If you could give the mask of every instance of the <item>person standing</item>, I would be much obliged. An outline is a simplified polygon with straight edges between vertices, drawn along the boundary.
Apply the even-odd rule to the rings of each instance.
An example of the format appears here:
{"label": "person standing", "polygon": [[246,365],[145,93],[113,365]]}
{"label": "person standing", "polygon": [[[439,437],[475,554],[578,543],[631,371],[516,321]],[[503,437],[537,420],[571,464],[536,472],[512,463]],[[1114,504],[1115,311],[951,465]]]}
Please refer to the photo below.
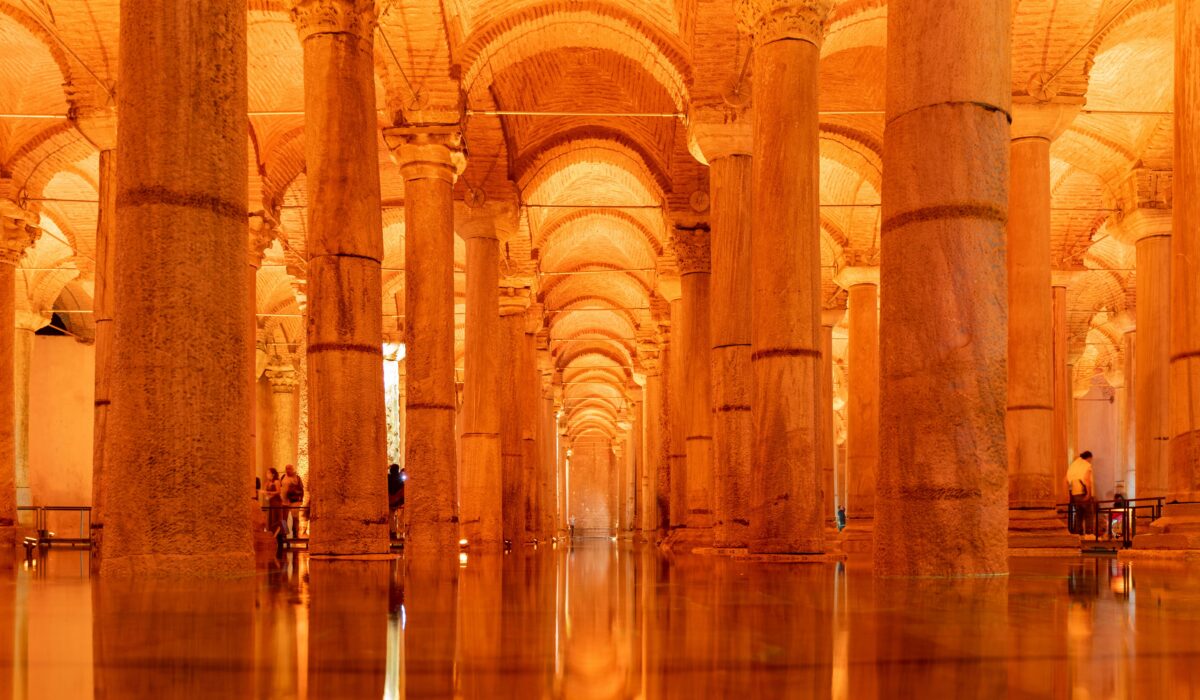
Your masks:
{"label": "person standing", "polygon": [[264,491],[268,513],[266,530],[274,535],[279,531],[283,520],[281,507],[283,503],[281,492],[281,484],[278,472],[275,468],[269,468]]}
{"label": "person standing", "polygon": [[285,466],[285,475],[281,481],[280,488],[284,502],[289,508],[286,515],[286,521],[291,537],[295,538],[299,536],[300,515],[298,509],[304,501],[304,485],[300,476],[296,473],[294,465],[289,464]]}
{"label": "person standing", "polygon": [[1080,524],[1077,528],[1079,534],[1093,534],[1094,526],[1095,491],[1094,487],[1092,461],[1094,455],[1089,451],[1083,451],[1079,456],[1068,468],[1066,478],[1070,500]]}
{"label": "person standing", "polygon": [[400,469],[399,464],[390,464],[388,478],[388,489],[389,507],[391,515],[391,535],[394,539],[400,531],[399,518],[400,509],[404,504],[404,488],[406,472]]}

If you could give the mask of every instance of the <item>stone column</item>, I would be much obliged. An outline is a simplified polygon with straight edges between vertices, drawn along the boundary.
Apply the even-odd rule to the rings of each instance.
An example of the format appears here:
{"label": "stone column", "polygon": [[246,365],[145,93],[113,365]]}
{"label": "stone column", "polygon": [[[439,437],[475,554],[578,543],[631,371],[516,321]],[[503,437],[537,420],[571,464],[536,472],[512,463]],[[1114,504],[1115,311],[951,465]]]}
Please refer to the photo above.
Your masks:
{"label": "stone column", "polygon": [[[1200,501],[1200,7],[1189,0],[1176,0],[1175,88],[1174,234],[1172,242],[1171,297],[1170,431],[1168,488],[1171,498],[1183,501]],[[1200,505],[1187,509],[1190,517],[1200,517]],[[1188,546],[1196,547],[1200,537],[1196,537]]]}
{"label": "stone column", "polygon": [[310,397],[310,553],[342,555],[390,552],[386,483],[381,473],[386,464],[386,423],[382,361],[382,306],[381,267],[383,247],[377,138],[378,121],[373,68],[374,0],[302,0],[291,9],[304,51],[306,132],[322,137],[306,139],[305,156],[308,189],[307,278],[308,377]]}
{"label": "stone column", "polygon": [[710,273],[709,232],[706,224],[676,226],[673,244],[681,275],[682,299],[681,305],[683,325],[679,337],[682,342],[682,360],[685,396],[683,402],[686,419],[686,506],[685,526],[690,531],[688,540],[698,544],[712,545],[713,474],[711,388],[711,344],[709,302]]}
{"label": "stone column", "polygon": [[1009,490],[1009,543],[1011,547],[1033,547],[1078,546],[1053,508],[1065,491],[1055,482],[1054,431],[1055,410],[1054,375],[1054,320],[1050,262],[1051,212],[1050,144],[1077,115],[1078,104],[1016,104],[1011,134],[1010,202],[1007,229],[1007,269],[1009,306],[1006,431]]}
{"label": "stone column", "polygon": [[[1010,132],[1011,3],[1007,0],[893,0],[888,7],[887,85],[881,253],[881,457],[876,498],[875,572],[884,575],[952,575],[999,574],[1007,571],[1007,497],[1007,465],[1004,419],[1006,394],[1007,288],[1004,253]],[[955,70],[944,70],[950,56]]]}
{"label": "stone column", "polygon": [[515,548],[525,542],[528,525],[528,503],[532,491],[525,469],[521,432],[520,386],[522,377],[521,358],[524,341],[525,314],[529,304],[529,289],[505,288],[499,298],[499,342],[490,350],[499,356],[500,390],[489,399],[497,404],[496,409],[500,414],[500,428],[503,538]]}
{"label": "stone column", "polygon": [[839,272],[837,283],[848,291],[848,342],[847,365],[848,385],[847,400],[847,488],[846,511],[848,519],[861,522],[851,524],[851,530],[865,524],[866,538],[870,538],[875,510],[875,489],[879,459],[879,360],[878,293],[879,271],[877,267],[847,267]]}
{"label": "stone column", "polygon": [[542,491],[541,529],[546,539],[554,537],[557,527],[557,494],[558,490],[556,462],[557,449],[556,412],[554,405],[552,360],[548,350],[538,349],[538,361],[541,374],[539,378],[541,412],[539,434],[539,468]]}
{"label": "stone column", "polygon": [[288,464],[295,464],[297,451],[296,390],[299,381],[296,370],[289,364],[277,362],[267,368],[265,373],[271,387],[272,412],[274,421],[271,443],[272,466],[279,470],[282,476],[283,467]]}
{"label": "stone column", "polygon": [[660,492],[660,475],[666,476],[662,458],[663,449],[662,430],[663,407],[662,364],[658,346],[652,343],[649,334],[638,342],[638,363],[645,377],[643,409],[643,463],[640,499],[641,503],[639,527],[644,533],[647,540],[654,541],[662,517],[666,512],[665,496],[670,483],[663,483]]}
{"label": "stone column", "polygon": [[530,304],[524,317],[524,325],[519,356],[516,397],[519,406],[520,436],[520,449],[522,456],[522,468],[528,487],[528,495],[526,503],[526,540],[547,541],[550,535],[541,530],[544,486],[539,465],[537,446],[540,377],[537,366],[537,332],[542,327],[543,307],[539,304]]}
{"label": "stone column", "polygon": [[[38,313],[22,310],[15,312],[13,367],[14,383],[14,477],[16,496],[16,506],[32,506],[29,454],[30,373],[32,364],[34,337],[37,330],[49,324],[50,319]],[[34,522],[32,511],[17,514],[21,526],[32,526]]]}
{"label": "stone column", "polygon": [[405,181],[406,359],[406,464],[409,481],[406,488],[407,552],[456,550],[459,536],[455,416],[454,237],[451,185],[464,162],[461,156],[462,142],[457,127],[387,129],[384,136],[397,155]]}
{"label": "stone column", "polygon": [[[254,454],[244,436],[253,409],[247,377],[246,324],[247,129],[246,4],[239,0],[215,0],[181,10],[175,3],[122,1],[117,108],[119,115],[114,280],[138,280],[113,289],[113,335],[106,487],[105,539],[101,575],[220,575],[253,570],[250,499],[255,495],[248,477]],[[180,285],[180,270],[189,270],[188,283]]]}
{"label": "stone column", "polygon": [[[15,544],[17,517],[18,489],[23,483],[19,473],[16,404],[16,351],[15,268],[26,251],[36,240],[40,232],[37,215],[19,208],[11,198],[0,199],[0,292],[0,347],[0,455],[0,551]],[[5,179],[3,195],[7,195],[11,188]],[[24,477],[24,486],[28,486],[28,473]]]}
{"label": "stone column", "polygon": [[[631,425],[630,452],[631,476],[626,506],[628,520],[626,529],[630,531],[644,529],[640,526],[643,522],[642,513],[646,507],[644,496],[649,483],[646,473],[646,466],[644,448],[644,392],[642,387],[636,383],[630,387],[631,401]],[[635,376],[635,382],[641,378]]]}
{"label": "stone column", "polygon": [[[1133,497],[1136,492],[1136,427],[1137,423],[1136,408],[1136,329],[1127,329],[1123,334],[1123,371],[1124,385],[1122,393],[1122,406],[1120,416],[1120,441],[1122,473],[1118,474],[1118,479],[1124,481],[1126,497]],[[1065,483],[1059,490],[1065,492]]]}
{"label": "stone column", "polygon": [[709,186],[711,194],[711,262],[710,317],[712,378],[713,496],[714,545],[718,547],[745,547],[749,539],[752,426],[750,403],[751,305],[751,257],[750,242],[752,157],[752,125],[748,118],[731,124],[694,123],[689,129],[689,136],[703,162],[709,164]]}
{"label": "stone column", "polygon": [[461,476],[459,504],[462,536],[473,546],[496,549],[503,545],[501,448],[500,433],[501,418],[500,351],[498,240],[492,216],[481,215],[459,225],[459,232],[466,242],[466,298],[464,382],[461,443],[463,466]]}
{"label": "stone column", "polygon": [[752,242],[752,410],[754,434],[750,549],[757,552],[818,553],[824,550],[819,464],[821,439],[817,405],[820,383],[819,317],[821,297],[820,273],[818,67],[825,23],[832,0],[738,0],[740,22],[753,33],[753,76],[754,130]]}
{"label": "stone column", "polygon": [[822,311],[821,341],[822,364],[821,375],[821,393],[819,401],[819,413],[821,420],[821,432],[826,441],[820,454],[823,497],[822,501],[823,519],[827,524],[833,523],[836,515],[836,437],[834,432],[833,385],[833,328],[846,313],[840,309]]}
{"label": "stone column", "polygon": [[[246,270],[248,291],[245,301],[244,317],[247,327],[245,346],[249,368],[246,378],[252,406],[246,438],[252,455],[256,454],[258,417],[257,384],[259,376],[258,353],[257,274],[262,264],[265,253],[275,236],[275,223],[266,212],[250,212],[248,229]],[[255,459],[251,459],[249,479],[252,484],[255,478],[265,475],[265,467],[256,463]],[[283,475],[283,464],[278,464],[279,474]]]}
{"label": "stone column", "polygon": [[1134,348],[1136,373],[1134,384],[1136,491],[1137,497],[1158,497],[1168,495],[1168,450],[1171,433],[1169,410],[1173,389],[1171,370],[1171,338],[1173,225],[1171,209],[1138,209],[1111,229],[1125,242],[1136,247],[1136,327],[1139,341]]}
{"label": "stone column", "polygon": [[1053,348],[1053,393],[1054,399],[1052,447],[1051,455],[1054,472],[1054,484],[1060,491],[1065,488],[1065,476],[1070,459],[1068,441],[1068,418],[1072,399],[1067,360],[1068,354],[1069,331],[1067,309],[1067,289],[1071,273],[1067,272],[1053,272],[1052,277],[1052,308],[1054,329]]}
{"label": "stone column", "polygon": [[667,398],[669,445],[669,465],[667,478],[668,492],[668,510],[667,515],[668,527],[672,535],[675,530],[685,527],[687,506],[687,467],[686,444],[688,407],[686,373],[681,337],[685,324],[681,299],[669,297],[679,290],[677,286],[674,290],[668,288],[664,293],[670,303],[670,321],[669,341],[664,345],[667,358]]}
{"label": "stone column", "polygon": [[113,307],[113,273],[115,262],[115,238],[117,177],[115,152],[117,137],[115,109],[83,113],[77,119],[77,126],[99,151],[97,223],[96,227],[93,308],[94,336],[95,340],[92,493],[90,524],[93,551],[98,557],[103,555],[102,540],[106,489],[105,485],[108,438],[108,418],[112,377]]}

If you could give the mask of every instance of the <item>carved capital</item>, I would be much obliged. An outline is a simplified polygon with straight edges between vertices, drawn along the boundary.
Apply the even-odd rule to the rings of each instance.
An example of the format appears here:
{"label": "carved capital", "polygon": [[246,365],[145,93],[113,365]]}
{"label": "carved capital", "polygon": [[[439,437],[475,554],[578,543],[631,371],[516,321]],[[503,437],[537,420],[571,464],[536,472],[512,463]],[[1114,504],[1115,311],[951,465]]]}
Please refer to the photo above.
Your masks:
{"label": "carved capital", "polygon": [[38,223],[40,219],[36,213],[23,209],[10,199],[0,199],[0,262],[15,266],[28,248],[35,243],[41,232]]}
{"label": "carved capital", "polygon": [[1125,215],[1118,221],[1110,219],[1108,229],[1113,236],[1126,245],[1135,245],[1141,240],[1154,237],[1171,236],[1173,231],[1173,213],[1171,209],[1139,209]]}
{"label": "carved capital", "polygon": [[748,112],[731,113],[727,110],[717,110],[694,106],[689,115],[688,130],[688,138],[689,150],[696,160],[707,165],[718,159],[738,155],[753,156],[753,128],[751,116]]}
{"label": "carved capital", "polygon": [[34,332],[50,324],[51,320],[50,315],[23,309],[18,309],[14,311],[15,328]]}
{"label": "carved capital", "polygon": [[530,290],[527,288],[501,288],[499,297],[500,313],[502,317],[507,316],[511,316],[524,314],[530,305]]}
{"label": "carved capital", "polygon": [[272,365],[267,367],[264,373],[269,382],[274,393],[290,393],[298,384],[299,380],[298,373],[292,366],[282,363],[282,358],[276,357]]}
{"label": "carved capital", "polygon": [[672,247],[676,257],[680,273],[684,275],[710,272],[711,266],[710,261],[709,230],[706,224],[694,227],[676,227],[672,240]]}
{"label": "carved capital", "polygon": [[879,268],[874,266],[853,266],[842,268],[837,274],[834,280],[837,285],[847,290],[856,285],[868,284],[878,286],[879,284]]}
{"label": "carved capital", "polygon": [[260,211],[249,214],[248,233],[248,245],[247,250],[249,265],[257,269],[261,266],[266,250],[277,236],[276,222],[269,214]]}
{"label": "carved capital", "polygon": [[377,17],[374,0],[289,0],[291,15],[299,36],[302,42],[315,34],[341,33],[354,35],[360,38],[372,39]]}
{"label": "carved capital", "polygon": [[1020,101],[1014,97],[1010,138],[1014,140],[1029,138],[1041,138],[1052,142],[1067,129],[1080,111],[1082,104],[1062,102],[1038,102]]}
{"label": "carved capital", "polygon": [[790,39],[807,41],[819,47],[822,43],[826,24],[834,0],[735,0],[735,11],[740,25],[752,34],[755,48],[776,41]]}
{"label": "carved capital", "polygon": [[441,179],[453,183],[466,166],[466,149],[461,128],[457,125],[425,127],[394,127],[383,130],[383,135],[396,160],[406,181],[421,179]]}

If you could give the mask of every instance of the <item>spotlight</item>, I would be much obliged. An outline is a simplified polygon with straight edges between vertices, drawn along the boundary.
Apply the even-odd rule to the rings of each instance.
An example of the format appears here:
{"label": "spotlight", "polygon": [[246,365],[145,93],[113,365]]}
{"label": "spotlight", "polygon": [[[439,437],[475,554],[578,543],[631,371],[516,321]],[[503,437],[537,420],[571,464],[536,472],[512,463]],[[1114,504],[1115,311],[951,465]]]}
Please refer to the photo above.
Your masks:
{"label": "spotlight", "polygon": [[464,548],[468,547],[468,540],[465,538],[461,538],[458,543],[460,547],[460,548]]}

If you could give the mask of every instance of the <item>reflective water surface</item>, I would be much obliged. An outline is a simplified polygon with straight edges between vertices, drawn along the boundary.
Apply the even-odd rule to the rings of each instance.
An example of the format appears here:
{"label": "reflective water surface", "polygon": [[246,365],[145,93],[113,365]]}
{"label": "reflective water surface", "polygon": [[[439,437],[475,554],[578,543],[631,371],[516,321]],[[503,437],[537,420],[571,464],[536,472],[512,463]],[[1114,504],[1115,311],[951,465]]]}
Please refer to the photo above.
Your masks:
{"label": "reflective water surface", "polygon": [[465,562],[325,562],[294,554],[252,577],[216,582],[115,581],[90,576],[86,553],[57,550],[35,564],[16,562],[11,573],[0,574],[0,631],[0,675],[0,697],[31,698],[399,698],[452,697],[479,698],[950,698],[969,697],[1178,698],[1200,696],[1200,563],[1126,563],[1111,559],[1013,559],[1010,577],[960,580],[874,579],[867,564],[767,564],[707,556],[665,557],[654,549],[599,540],[492,556],[468,555]]}

